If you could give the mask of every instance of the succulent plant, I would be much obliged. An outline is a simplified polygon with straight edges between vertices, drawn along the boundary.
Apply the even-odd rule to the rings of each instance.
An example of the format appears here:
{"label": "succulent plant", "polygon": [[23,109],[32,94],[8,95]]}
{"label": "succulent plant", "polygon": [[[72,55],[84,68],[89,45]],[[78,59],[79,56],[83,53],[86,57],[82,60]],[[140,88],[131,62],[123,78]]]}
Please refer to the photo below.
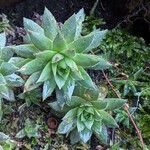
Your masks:
{"label": "succulent plant", "polygon": [[62,90],[67,98],[71,98],[75,85],[78,82],[84,86],[92,88],[95,87],[90,77],[85,70],[85,69],[89,68],[94,69],[105,69],[109,67],[110,63],[101,57],[91,54],[86,54],[95,48],[98,47],[104,36],[107,30],[102,31],[96,30],[89,34],[85,36],[81,35],[82,28],[82,24],[85,16],[82,8],[77,14],[73,14],[64,24],[58,24],[53,16],[49,10],[45,8],[44,14],[42,18],[42,24],[41,26],[29,19],[24,18],[24,27],[27,33],[27,34],[24,38],[26,44],[15,46],[15,51],[19,57],[15,57],[14,60],[15,64],[19,67],[21,67],[19,71],[25,75],[30,75],[24,86],[24,92],[30,91],[42,85],[43,85],[43,100],[50,96],[52,92],[56,89]]}
{"label": "succulent plant", "polygon": [[10,62],[12,55],[13,57],[13,52],[11,48],[8,46],[5,47],[6,41],[6,37],[5,33],[0,33],[0,99],[3,98],[7,100],[11,101],[15,100],[13,89],[14,87],[18,87],[23,85],[24,83],[23,79],[15,73],[18,68]]}
{"label": "succulent plant", "polygon": [[[77,87],[75,90],[73,95],[70,101],[67,101],[67,103],[66,108],[65,106],[63,110],[67,112],[65,116],[63,118],[58,128],[58,132],[61,134],[70,134],[70,138],[72,143],[77,142],[81,140],[85,143],[91,138],[92,133],[94,133],[103,143],[107,143],[107,131],[106,127],[116,127],[118,126],[116,122],[113,118],[107,111],[112,111],[123,106],[124,105],[126,101],[124,99],[112,98],[104,98],[100,97],[100,93],[99,90],[86,89],[82,87]],[[59,112],[61,111],[61,109],[57,103],[58,102],[54,102],[49,104],[53,109]]]}

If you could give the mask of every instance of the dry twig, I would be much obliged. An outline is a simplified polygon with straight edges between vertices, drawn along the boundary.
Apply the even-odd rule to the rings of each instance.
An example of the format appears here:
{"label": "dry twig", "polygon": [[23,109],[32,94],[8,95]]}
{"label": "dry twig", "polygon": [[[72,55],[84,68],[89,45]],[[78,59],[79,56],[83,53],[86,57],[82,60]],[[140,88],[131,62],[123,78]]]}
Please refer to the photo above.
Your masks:
{"label": "dry twig", "polygon": [[[134,127],[141,142],[143,148],[144,150],[144,143],[142,135],[135,122],[133,118],[128,109],[129,107],[127,103],[126,103],[124,107],[124,109],[127,113]],[[102,71],[103,75],[108,83],[109,85],[112,89],[118,98],[121,98],[119,94],[115,89],[115,88],[110,81],[104,71]]]}

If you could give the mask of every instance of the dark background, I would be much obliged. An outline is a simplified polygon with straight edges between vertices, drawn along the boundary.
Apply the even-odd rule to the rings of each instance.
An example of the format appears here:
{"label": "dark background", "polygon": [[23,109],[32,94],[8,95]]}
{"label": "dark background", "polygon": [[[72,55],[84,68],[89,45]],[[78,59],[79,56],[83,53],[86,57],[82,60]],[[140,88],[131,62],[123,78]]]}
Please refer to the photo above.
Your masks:
{"label": "dark background", "polygon": [[[150,41],[149,35],[150,31],[150,1],[148,0],[99,0],[98,4],[95,11],[95,16],[103,18],[106,23],[106,25],[102,28],[106,28],[111,29],[119,25],[123,28],[126,28],[130,33],[139,37],[143,37],[146,41],[148,44]],[[97,0],[1,0],[0,5],[0,13],[3,13],[7,15],[10,22],[16,26],[22,26],[22,21],[23,17],[32,18],[32,17],[35,11],[36,12],[40,14],[43,14],[44,9],[45,5],[54,15],[59,22],[63,22],[71,15],[75,12],[78,12],[79,9],[84,8],[87,15],[88,15],[93,6],[96,1]]]}

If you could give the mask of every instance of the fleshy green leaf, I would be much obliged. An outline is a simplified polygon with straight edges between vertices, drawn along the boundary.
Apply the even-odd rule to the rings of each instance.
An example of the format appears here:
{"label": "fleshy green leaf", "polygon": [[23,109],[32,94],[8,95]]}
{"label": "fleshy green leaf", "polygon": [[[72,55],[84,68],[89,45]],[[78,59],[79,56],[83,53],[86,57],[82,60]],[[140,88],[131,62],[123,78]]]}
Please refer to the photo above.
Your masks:
{"label": "fleshy green leaf", "polygon": [[91,130],[92,127],[94,123],[94,119],[90,119],[92,120],[86,120],[84,123],[87,128],[87,129]]}
{"label": "fleshy green leaf", "polygon": [[55,80],[56,83],[59,89],[60,89],[65,85],[65,81],[66,82],[70,72],[70,70],[65,70],[65,73],[64,71],[62,75],[58,74],[57,74],[54,76]]}
{"label": "fleshy green leaf", "polygon": [[107,144],[108,138],[107,128],[100,123],[96,122],[98,123],[94,123],[93,127],[92,127],[94,132],[96,136],[102,143]]}
{"label": "fleshy green leaf", "polygon": [[27,30],[29,30],[40,33],[40,34],[44,34],[44,32],[43,28],[36,23],[30,19],[24,18],[23,20],[24,24],[24,28]]}
{"label": "fleshy green leaf", "polygon": [[99,57],[99,62],[95,65],[90,68],[96,70],[101,70],[110,68],[112,65],[112,64],[108,62],[108,61],[101,57]]}
{"label": "fleshy green leaf", "polygon": [[64,59],[62,60],[60,60],[58,64],[60,68],[65,69],[67,68],[67,65]]}
{"label": "fleshy green leaf", "polygon": [[102,129],[102,122],[100,121],[95,121],[92,127],[92,130],[98,134],[101,133]]}
{"label": "fleshy green leaf", "polygon": [[[0,123],[2,121],[2,117],[3,117],[3,100],[2,100],[2,97],[0,97]],[[0,135],[0,141],[1,141],[1,135]],[[1,134],[1,133],[0,134]]]}
{"label": "fleshy green leaf", "polygon": [[70,72],[70,76],[71,76],[73,80],[83,80],[83,78],[80,71],[79,70],[75,70]]}
{"label": "fleshy green leaf", "polygon": [[95,65],[99,62],[100,59],[101,58],[95,55],[87,54],[83,54],[77,53],[79,54],[75,54],[77,55],[73,58],[74,60],[78,65],[84,67],[82,68],[86,68],[91,67]]}
{"label": "fleshy green leaf", "polygon": [[72,59],[76,54],[75,50],[73,49],[69,49],[61,51],[61,55],[62,53],[63,55],[68,57]]}
{"label": "fleshy green leaf", "polygon": [[72,99],[67,101],[67,105],[71,107],[76,107],[80,105],[85,103],[85,100],[77,96],[73,96],[70,98]]}
{"label": "fleshy green leaf", "polygon": [[106,110],[111,110],[111,111],[118,108],[122,107],[126,102],[126,100],[117,98],[105,98],[104,101],[107,102]]}
{"label": "fleshy green leaf", "polygon": [[15,72],[16,72],[16,71],[18,68],[12,64],[7,62],[3,62],[0,67],[0,72],[4,75],[9,75]]}
{"label": "fleshy green leaf", "polygon": [[0,66],[4,61],[5,60],[0,59]]}
{"label": "fleshy green leaf", "polygon": [[62,77],[59,75],[57,73],[55,77],[54,75],[55,81],[59,89],[61,89],[65,84],[66,80]]}
{"label": "fleshy green leaf", "polygon": [[80,135],[81,140],[85,143],[90,139],[92,135],[92,131],[88,130],[89,129],[85,129],[79,133]]}
{"label": "fleshy green leaf", "polygon": [[66,120],[64,120],[59,124],[58,131],[60,134],[65,134],[69,132],[70,132],[71,128],[72,129],[74,121],[73,123],[72,121],[70,122]]}
{"label": "fleshy green leaf", "polygon": [[56,97],[58,105],[62,108],[63,108],[66,103],[67,99],[65,95],[64,94],[63,90],[61,89],[60,91],[57,87],[56,90]]}
{"label": "fleshy green leaf", "polygon": [[45,34],[48,38],[50,38],[51,41],[53,41],[56,36],[58,32],[57,29],[58,31],[58,26],[56,21],[54,17],[50,11],[46,8],[45,7],[43,18],[43,26]]}
{"label": "fleshy green leaf", "polygon": [[23,79],[19,76],[15,74],[10,74],[12,75],[5,76],[5,78],[7,82],[10,87],[19,87],[23,85],[24,83]]}
{"label": "fleshy green leaf", "polygon": [[77,122],[77,126],[78,132],[80,132],[84,130],[85,129],[85,125],[84,124],[80,119],[78,116]]}
{"label": "fleshy green leaf", "polygon": [[90,44],[85,50],[84,52],[86,53],[93,49],[98,47],[105,36],[107,31],[108,30],[98,31],[100,30],[96,30],[92,32],[93,33],[90,33],[89,37],[90,35],[94,35],[94,36],[91,43]]}
{"label": "fleshy green leaf", "polygon": [[41,59],[37,59],[39,58],[35,59],[29,62],[23,66],[22,65],[21,69],[18,71],[21,72],[22,74],[29,75],[40,70],[44,68],[44,66],[48,63],[46,62]]}
{"label": "fleshy green leaf", "polygon": [[41,85],[41,83],[36,83],[39,78],[40,74],[40,72],[36,72],[32,74],[27,80],[24,86],[24,92],[30,91],[34,89],[35,89]]}
{"label": "fleshy green leaf", "polygon": [[78,68],[76,64],[72,59],[66,58],[65,57],[65,61],[67,65],[68,66],[69,66],[72,71],[77,71],[78,69]]}
{"label": "fleshy green leaf", "polygon": [[9,60],[13,55],[14,53],[11,47],[5,47],[2,49],[0,49],[0,58],[5,61],[9,61]]}
{"label": "fleshy green leaf", "polygon": [[51,79],[52,76],[51,63],[50,61],[44,68],[37,82],[38,83],[39,82],[43,82],[49,79]]}
{"label": "fleshy green leaf", "polygon": [[75,81],[71,79],[68,79],[63,87],[64,94],[69,98],[67,99],[71,99],[71,97],[73,93],[75,86]]}
{"label": "fleshy green leaf", "polygon": [[38,58],[44,61],[48,61],[47,62],[51,60],[52,58],[56,53],[55,51],[46,50],[42,52],[40,52],[35,54],[36,58]]}
{"label": "fleshy green leaf", "polygon": [[54,77],[56,76],[57,70],[57,63],[53,63],[52,65],[52,69]]}
{"label": "fleshy green leaf", "polygon": [[76,33],[77,21],[76,23],[77,19],[76,21],[76,15],[74,14],[67,20],[66,20],[62,28],[62,34],[63,34],[65,39],[67,43],[69,43],[73,41],[74,41],[74,40]]}
{"label": "fleshy green leaf", "polygon": [[62,112],[62,108],[60,106],[57,102],[58,101],[55,101],[47,104],[54,110],[58,112]]}
{"label": "fleshy green leaf", "polygon": [[44,100],[51,95],[54,90],[56,86],[56,84],[54,80],[55,79],[51,79],[49,82],[49,80],[44,82],[43,89],[43,100]]}
{"label": "fleshy green leaf", "polygon": [[52,41],[46,37],[44,37],[46,36],[37,32],[28,31],[29,35],[31,40],[35,46],[36,47],[40,50],[42,51],[45,50],[51,50],[52,48]]}
{"label": "fleshy green leaf", "polygon": [[26,64],[27,63],[31,61],[31,59],[27,58],[27,59],[19,57],[13,57],[7,62],[12,64],[19,68]]}
{"label": "fleshy green leaf", "polygon": [[0,49],[4,48],[6,43],[6,36],[4,32],[2,33],[0,33]]}
{"label": "fleshy green leaf", "polygon": [[34,53],[36,53],[40,51],[32,44],[25,44],[23,45],[19,45],[14,47],[16,54],[22,57],[29,58],[33,58],[34,57]]}
{"label": "fleshy green leaf", "polygon": [[52,63],[56,63],[64,58],[64,56],[58,53],[57,54],[53,56],[52,61]]}
{"label": "fleshy green leaf", "polygon": [[88,87],[91,88],[95,89],[95,85],[92,80],[91,78],[85,70],[81,67],[79,67],[79,71],[80,71],[83,78],[84,79],[78,82],[81,84],[81,85],[86,87],[87,89]]}
{"label": "fleshy green leaf", "polygon": [[102,122],[106,125],[110,127],[118,127],[117,123],[116,122],[112,116],[108,113],[106,111],[100,110],[98,111],[102,119]]}
{"label": "fleshy green leaf", "polygon": [[82,22],[84,21],[85,15],[83,7],[76,15],[76,23],[77,23],[76,27],[76,31],[75,40],[79,38],[81,36],[82,26]]}
{"label": "fleshy green leaf", "polygon": [[63,36],[59,31],[55,38],[53,44],[53,50],[55,51],[59,51],[59,52],[64,50],[65,48],[66,50],[66,42]]}
{"label": "fleshy green leaf", "polygon": [[81,52],[85,51],[92,41],[94,36],[95,35],[90,35],[92,36],[85,36],[78,39],[68,45],[68,48],[71,49],[76,49],[74,50],[78,53],[82,53]]}
{"label": "fleshy green leaf", "polygon": [[97,31],[94,31],[88,35],[82,37],[69,44],[69,46],[67,47],[77,50],[75,51],[79,53],[83,52],[87,52],[86,53],[93,49],[98,47],[100,44],[100,43],[104,37],[106,33],[106,30],[102,31],[101,31],[95,30]]}
{"label": "fleshy green leaf", "polygon": [[104,109],[106,108],[107,104],[105,101],[106,100],[99,100],[101,101],[95,100],[97,101],[91,101],[91,102],[94,107],[95,108],[99,110]]}
{"label": "fleshy green leaf", "polygon": [[74,108],[72,109],[66,113],[66,114],[63,118],[63,120],[72,121],[75,117],[76,119],[77,108]]}
{"label": "fleshy green leaf", "polygon": [[78,86],[80,85],[76,86],[75,90],[74,91],[74,95],[75,95],[86,100],[93,101],[97,100],[99,95],[99,90],[97,88],[93,89],[92,88],[90,89],[91,88],[86,88],[82,86]]}

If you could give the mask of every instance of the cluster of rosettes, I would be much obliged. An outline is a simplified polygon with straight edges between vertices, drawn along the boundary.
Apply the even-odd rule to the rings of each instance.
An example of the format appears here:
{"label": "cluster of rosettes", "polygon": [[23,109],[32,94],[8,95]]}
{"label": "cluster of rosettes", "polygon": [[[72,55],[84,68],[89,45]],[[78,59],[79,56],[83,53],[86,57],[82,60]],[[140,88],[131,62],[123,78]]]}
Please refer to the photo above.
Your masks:
{"label": "cluster of rosettes", "polygon": [[[56,91],[56,96],[57,100],[56,102],[48,104],[54,109],[59,112],[65,109],[67,110],[62,122],[59,126],[58,132],[64,134],[70,134],[71,141],[74,143],[79,141],[80,139],[86,143],[90,138],[93,133],[105,143],[107,142],[107,133],[106,126],[116,127],[117,124],[110,114],[105,111],[111,111],[122,106],[126,101],[122,99],[114,99],[100,98],[99,91],[86,71],[86,69],[93,69],[98,70],[105,69],[111,66],[111,64],[100,56],[91,54],[91,50],[97,48],[105,35],[106,31],[95,30],[89,34],[84,36],[82,34],[82,24],[85,17],[83,9],[80,10],[77,14],[73,14],[64,24],[58,24],[49,10],[45,9],[41,25],[39,25],[35,22],[29,19],[24,19],[24,27],[26,31],[26,35],[24,37],[24,43],[26,44],[15,46],[5,47],[6,41],[6,37],[4,33],[0,34],[0,108],[1,106],[1,99],[14,100],[13,88],[24,85],[24,90],[23,94],[27,94],[43,85],[42,95],[44,100],[51,95],[54,90]],[[27,75],[27,79],[24,84],[23,79],[15,73]]]}
{"label": "cluster of rosettes", "polygon": [[[99,93],[100,93],[98,89],[93,91],[94,90],[84,89],[83,87],[79,87],[81,88],[76,89],[74,93],[77,96],[72,96],[71,100],[67,102],[66,110],[66,114],[63,118],[61,124],[59,125],[58,132],[62,134],[70,134],[70,138],[73,144],[74,143],[78,142],[81,140],[85,143],[90,139],[93,133],[104,143],[107,143],[107,137],[108,139],[107,131],[106,127],[116,127],[118,126],[116,122],[113,118],[107,111],[112,111],[115,109],[122,107],[125,102],[127,102],[123,99],[113,98],[101,98]],[[53,109],[59,112],[60,112],[61,109],[57,106],[56,102],[54,102],[49,104]]]}

